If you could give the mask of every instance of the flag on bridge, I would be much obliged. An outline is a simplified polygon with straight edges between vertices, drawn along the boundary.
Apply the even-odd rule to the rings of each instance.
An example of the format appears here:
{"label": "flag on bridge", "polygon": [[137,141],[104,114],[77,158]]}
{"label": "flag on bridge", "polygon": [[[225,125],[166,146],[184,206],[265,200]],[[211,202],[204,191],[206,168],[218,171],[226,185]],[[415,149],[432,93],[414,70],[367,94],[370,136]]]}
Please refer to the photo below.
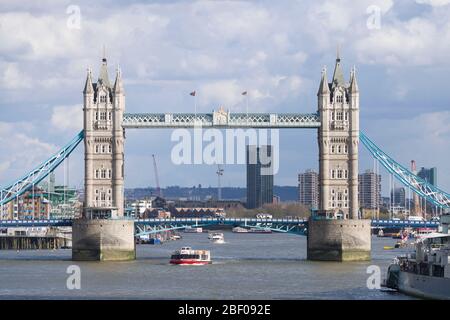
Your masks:
{"label": "flag on bridge", "polygon": [[195,96],[196,95],[196,91],[194,91],[190,93],[191,96]]}

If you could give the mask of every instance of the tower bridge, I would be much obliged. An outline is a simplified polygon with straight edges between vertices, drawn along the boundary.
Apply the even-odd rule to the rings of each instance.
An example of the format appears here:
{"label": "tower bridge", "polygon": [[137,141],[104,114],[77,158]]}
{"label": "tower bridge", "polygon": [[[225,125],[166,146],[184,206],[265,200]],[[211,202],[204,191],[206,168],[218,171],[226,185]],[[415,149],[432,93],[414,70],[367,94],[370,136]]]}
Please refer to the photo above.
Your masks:
{"label": "tower bridge", "polygon": [[[314,129],[318,131],[319,161],[319,214],[310,218],[308,222],[308,258],[316,260],[370,260],[370,221],[359,219],[358,176],[359,142],[361,141],[375,159],[383,164],[387,170],[416,193],[442,208],[450,209],[450,195],[419,178],[387,155],[359,130],[359,90],[355,69],[351,71],[349,81],[345,80],[339,55],[335,64],[332,81],[328,83],[327,70],[323,69],[318,93],[317,113],[232,113],[221,108],[211,113],[155,113],[137,114],[125,113],[125,92],[120,69],[117,70],[114,84],[109,79],[106,57],[102,59],[98,80],[94,83],[92,71],[88,70],[83,93],[83,117],[84,129],[66,146],[55,155],[15,182],[1,189],[0,205],[6,204],[36,185],[66,159],[80,142],[84,140],[85,180],[85,198],[82,218],[71,222],[73,230],[73,260],[122,260],[135,258],[134,231],[134,221],[124,218],[124,131],[130,129],[173,128],[192,128],[200,126],[207,128],[277,128]],[[344,218],[340,220],[328,218],[338,213]]]}

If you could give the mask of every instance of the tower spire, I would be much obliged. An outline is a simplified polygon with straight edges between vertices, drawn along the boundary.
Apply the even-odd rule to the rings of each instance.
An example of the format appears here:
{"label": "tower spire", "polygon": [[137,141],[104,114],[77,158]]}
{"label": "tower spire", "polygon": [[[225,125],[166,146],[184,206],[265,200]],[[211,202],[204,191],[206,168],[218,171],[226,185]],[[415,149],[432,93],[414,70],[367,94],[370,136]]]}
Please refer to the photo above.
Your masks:
{"label": "tower spire", "polygon": [[324,65],[324,68],[322,70],[322,75],[320,84],[318,92],[318,96],[322,95],[326,95],[330,93],[327,77],[326,71],[326,67]]}
{"label": "tower spire", "polygon": [[103,44],[103,54],[102,63],[100,69],[99,75],[98,82],[104,85],[109,88],[111,88],[111,84],[109,80],[107,65],[106,52],[105,46]]}
{"label": "tower spire", "polygon": [[92,94],[94,90],[93,91],[92,77],[91,70],[89,67],[87,70],[87,76],[83,92],[85,94]]}
{"label": "tower spire", "polygon": [[359,89],[356,78],[356,67],[354,66],[351,72],[351,76],[350,85],[349,89],[350,93],[358,93],[359,91]]}
{"label": "tower spire", "polygon": [[336,63],[333,76],[332,85],[333,88],[337,86],[345,86],[345,82],[343,73],[341,65],[341,61],[339,45],[338,44],[337,51]]}
{"label": "tower spire", "polygon": [[122,81],[121,70],[119,66],[117,66],[116,77],[113,89],[115,93],[122,93],[123,91],[123,86]]}

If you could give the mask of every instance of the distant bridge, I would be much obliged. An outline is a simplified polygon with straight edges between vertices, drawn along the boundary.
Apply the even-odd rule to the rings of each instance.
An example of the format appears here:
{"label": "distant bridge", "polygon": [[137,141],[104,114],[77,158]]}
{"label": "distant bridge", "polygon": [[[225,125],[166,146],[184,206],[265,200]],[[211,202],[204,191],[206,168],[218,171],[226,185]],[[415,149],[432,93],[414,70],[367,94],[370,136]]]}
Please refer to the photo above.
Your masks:
{"label": "distant bridge", "polygon": [[[267,229],[275,232],[305,235],[308,222],[306,219],[268,219],[246,218],[208,218],[171,218],[159,219],[155,218],[143,219],[135,219],[136,235],[141,235],[152,234],[166,231],[181,230],[191,227],[202,227],[223,225],[232,226],[239,226],[247,228]],[[71,226],[73,220],[69,219],[51,219],[47,220],[0,220],[0,228],[15,227],[66,227]],[[414,228],[432,228],[437,229],[440,222],[432,221],[398,220],[372,220],[372,227],[377,228],[391,228],[400,229],[409,227]]]}

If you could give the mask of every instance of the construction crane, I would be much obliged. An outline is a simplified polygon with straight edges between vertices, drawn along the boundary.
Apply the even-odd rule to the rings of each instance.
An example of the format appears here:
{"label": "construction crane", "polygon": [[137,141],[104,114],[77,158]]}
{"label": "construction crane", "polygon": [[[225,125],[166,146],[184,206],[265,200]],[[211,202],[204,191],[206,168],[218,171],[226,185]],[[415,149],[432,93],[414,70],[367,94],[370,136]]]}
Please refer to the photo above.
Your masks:
{"label": "construction crane", "polygon": [[[413,196],[414,212],[415,216],[422,216],[422,212],[419,197],[415,192]],[[411,160],[411,172],[416,175],[417,175],[417,171],[416,164],[415,160]]]}
{"label": "construction crane", "polygon": [[160,187],[158,173],[157,165],[155,156],[156,155],[152,154],[154,170],[155,177],[156,183],[156,192],[157,196],[162,197],[162,193]]}
{"label": "construction crane", "polygon": [[218,171],[217,169],[216,173],[218,177],[218,200],[221,200],[222,198],[221,181],[221,176],[222,176],[224,171],[221,167],[219,163],[218,165]]}

